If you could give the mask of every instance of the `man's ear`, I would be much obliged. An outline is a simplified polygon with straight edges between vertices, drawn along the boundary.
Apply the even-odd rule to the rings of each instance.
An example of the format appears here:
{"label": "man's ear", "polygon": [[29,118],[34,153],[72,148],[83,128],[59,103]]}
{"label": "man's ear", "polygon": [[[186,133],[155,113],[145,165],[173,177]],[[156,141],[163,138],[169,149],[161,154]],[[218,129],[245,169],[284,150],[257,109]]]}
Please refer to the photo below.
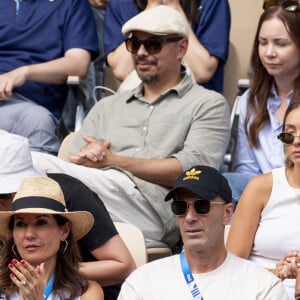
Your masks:
{"label": "man's ear", "polygon": [[230,223],[233,212],[233,210],[234,208],[232,203],[228,203],[226,204],[225,205],[224,216],[223,220],[223,224],[226,225]]}
{"label": "man's ear", "polygon": [[188,48],[188,39],[184,37],[183,39],[182,37],[182,39],[178,41],[178,59],[181,59],[182,60],[186,53]]}

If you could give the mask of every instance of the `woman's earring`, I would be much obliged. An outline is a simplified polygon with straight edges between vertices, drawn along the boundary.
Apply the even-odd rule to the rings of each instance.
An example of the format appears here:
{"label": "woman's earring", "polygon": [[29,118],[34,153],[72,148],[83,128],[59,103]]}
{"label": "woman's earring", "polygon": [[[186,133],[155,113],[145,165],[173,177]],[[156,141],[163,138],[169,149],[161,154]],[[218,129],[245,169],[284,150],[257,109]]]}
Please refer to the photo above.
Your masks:
{"label": "woman's earring", "polygon": [[69,241],[65,240],[63,242],[62,240],[62,244],[64,242],[65,243],[63,247],[62,246],[61,244],[60,253],[63,254],[64,254],[68,247],[68,242]]}

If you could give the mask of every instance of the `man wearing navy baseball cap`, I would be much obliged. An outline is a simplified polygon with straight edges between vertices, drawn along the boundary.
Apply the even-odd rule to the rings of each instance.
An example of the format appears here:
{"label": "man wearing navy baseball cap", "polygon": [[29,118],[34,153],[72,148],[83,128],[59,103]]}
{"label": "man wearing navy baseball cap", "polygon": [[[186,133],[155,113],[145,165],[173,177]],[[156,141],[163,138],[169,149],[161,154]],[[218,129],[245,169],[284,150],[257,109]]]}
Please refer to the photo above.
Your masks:
{"label": "man wearing navy baseball cap", "polygon": [[229,223],[232,214],[233,208],[231,191],[226,179],[216,169],[206,166],[193,166],[184,172],[177,178],[172,189],[166,196],[165,201],[173,199],[171,206],[173,212],[176,216],[176,221],[179,226],[185,250],[179,254],[161,259],[142,266],[133,272],[126,280],[121,289],[118,300],[157,299],[197,299],[201,300],[220,299],[240,300],[245,299],[267,300],[280,299],[289,299],[280,280],[263,268],[252,262],[235,256],[227,251],[224,244],[224,226]]}

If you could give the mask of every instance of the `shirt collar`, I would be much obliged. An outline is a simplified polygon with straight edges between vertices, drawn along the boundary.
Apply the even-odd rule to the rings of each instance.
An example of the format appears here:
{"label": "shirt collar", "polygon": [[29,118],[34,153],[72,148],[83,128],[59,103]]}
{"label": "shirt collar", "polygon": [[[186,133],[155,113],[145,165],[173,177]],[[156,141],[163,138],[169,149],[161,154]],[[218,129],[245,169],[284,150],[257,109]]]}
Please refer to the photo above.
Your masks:
{"label": "shirt collar", "polygon": [[[267,102],[267,106],[268,110],[269,110],[273,113],[277,110],[281,103],[281,100],[278,94],[275,84],[273,82],[270,92],[270,101]],[[293,91],[291,91],[287,94],[286,99],[289,105],[290,101],[292,94]]]}
{"label": "shirt collar", "polygon": [[[194,83],[190,75],[183,71],[182,73],[183,77],[181,81],[178,84],[171,88],[167,90],[159,96],[155,102],[160,100],[166,97],[170,94],[174,93],[176,94],[178,98],[182,98],[187,92],[189,90],[190,90]],[[144,97],[143,96],[143,83],[140,83],[136,88],[130,91],[124,99],[127,103],[128,102],[135,100],[139,100],[143,101]]]}

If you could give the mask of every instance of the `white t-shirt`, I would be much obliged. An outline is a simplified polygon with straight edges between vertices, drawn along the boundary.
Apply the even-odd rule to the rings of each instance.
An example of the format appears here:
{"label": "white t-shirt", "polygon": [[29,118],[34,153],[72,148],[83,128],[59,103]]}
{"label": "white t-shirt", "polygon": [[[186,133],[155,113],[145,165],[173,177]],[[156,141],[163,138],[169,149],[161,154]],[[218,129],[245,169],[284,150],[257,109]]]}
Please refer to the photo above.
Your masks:
{"label": "white t-shirt", "polygon": [[[294,188],[290,186],[287,180],[284,167],[272,170],[273,183],[270,197],[266,206],[262,212],[258,227],[255,236],[253,249],[251,251],[249,258],[252,261],[266,268],[275,268],[276,264],[287,252],[296,251],[300,251],[300,229],[299,225],[300,215],[300,189]],[[295,287],[295,279],[287,279],[282,281],[288,290],[291,299],[294,299]]]}
{"label": "white t-shirt", "polygon": [[[201,274],[193,274],[201,294],[205,300],[268,300],[287,300],[288,296],[280,280],[275,276],[256,264],[244,259],[236,257],[232,254],[228,254],[226,259],[223,264],[213,271]],[[184,278],[181,268],[179,255],[175,255],[152,262],[141,266],[130,275],[123,284],[119,295],[118,300],[186,300],[192,300],[193,298]]]}

